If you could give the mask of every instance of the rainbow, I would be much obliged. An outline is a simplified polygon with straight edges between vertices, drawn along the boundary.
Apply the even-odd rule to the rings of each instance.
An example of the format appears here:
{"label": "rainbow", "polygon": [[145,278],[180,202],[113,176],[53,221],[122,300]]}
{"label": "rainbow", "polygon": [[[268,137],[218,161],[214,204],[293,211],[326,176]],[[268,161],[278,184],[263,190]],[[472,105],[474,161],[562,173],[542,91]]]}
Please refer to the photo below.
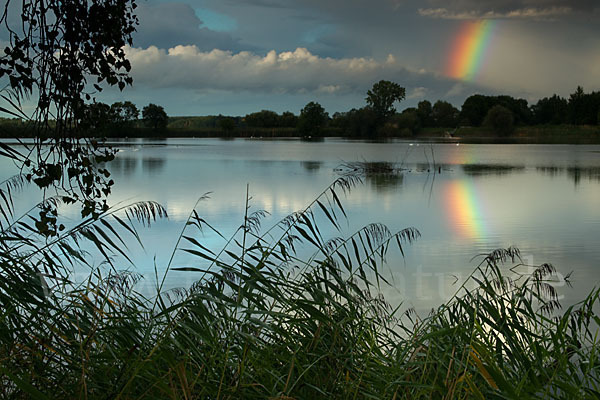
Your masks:
{"label": "rainbow", "polygon": [[487,51],[490,46],[490,42],[494,28],[495,22],[491,20],[485,20],[473,22],[464,22],[458,34],[454,40],[449,53],[446,66],[446,74],[451,77],[464,80],[473,80],[480,71],[484,63]]}
{"label": "rainbow", "polygon": [[480,238],[485,235],[485,228],[483,222],[483,212],[481,202],[472,181],[468,179],[453,181],[446,186],[444,195],[447,207],[447,216],[452,229],[462,237],[472,239]]}

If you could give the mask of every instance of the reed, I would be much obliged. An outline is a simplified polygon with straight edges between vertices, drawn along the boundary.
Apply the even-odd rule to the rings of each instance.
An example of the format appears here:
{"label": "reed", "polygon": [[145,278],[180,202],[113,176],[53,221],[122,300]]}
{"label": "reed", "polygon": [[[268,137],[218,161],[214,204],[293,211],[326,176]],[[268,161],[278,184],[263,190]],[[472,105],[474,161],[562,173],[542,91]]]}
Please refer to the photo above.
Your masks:
{"label": "reed", "polygon": [[[113,208],[101,214],[97,220],[87,219],[54,238],[39,238],[30,218],[14,217],[10,196],[20,185],[18,178],[5,182],[1,190],[2,236],[0,250],[0,397],[10,399],[32,398],[133,399],[149,398],[271,399],[530,398],[596,398],[599,394],[597,323],[598,290],[593,291],[580,303],[562,311],[552,281],[557,273],[551,264],[543,264],[526,273],[516,248],[500,249],[481,257],[481,263],[451,299],[425,317],[389,305],[381,295],[381,288],[389,283],[384,272],[386,254],[394,248],[401,251],[420,236],[415,227],[393,232],[381,224],[371,224],[347,237],[323,238],[323,223],[339,229],[346,216],[340,197],[361,181],[349,174],[338,179],[307,206],[266,230],[261,228],[267,215],[264,211],[250,212],[249,206],[240,227],[221,249],[207,249],[202,243],[202,231],[219,232],[203,219],[199,208],[192,210],[173,251],[196,255],[196,264],[179,268],[170,261],[167,270],[197,272],[197,281],[188,289],[165,291],[159,283],[155,296],[147,297],[136,290],[137,273],[119,271],[112,261],[115,254],[127,259],[127,245],[139,240],[137,228],[167,214],[157,203],[141,203]],[[82,284],[69,281],[72,265],[86,263],[84,248],[91,246],[106,257],[108,268],[94,269]],[[312,248],[311,256],[300,257],[300,249]]]}

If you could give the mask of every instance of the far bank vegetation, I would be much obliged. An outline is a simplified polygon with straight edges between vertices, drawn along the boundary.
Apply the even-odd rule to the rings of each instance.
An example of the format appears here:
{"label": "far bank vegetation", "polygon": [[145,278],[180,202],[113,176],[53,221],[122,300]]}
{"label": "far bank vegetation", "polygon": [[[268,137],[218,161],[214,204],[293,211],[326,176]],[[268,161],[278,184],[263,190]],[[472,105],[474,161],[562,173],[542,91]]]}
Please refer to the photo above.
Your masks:
{"label": "far bank vegetation", "polygon": [[[271,110],[262,110],[242,116],[212,115],[204,116],[168,116],[163,107],[155,104],[150,104],[142,108],[142,112],[130,101],[116,102],[111,105],[99,102],[88,105],[84,117],[79,122],[88,136],[115,137],[296,137],[311,137],[384,138],[388,137],[413,138],[459,137],[464,138],[531,138],[554,142],[581,140],[593,142],[600,140],[600,92],[586,93],[580,85],[567,99],[556,95],[540,99],[534,104],[529,104],[527,100],[504,95],[493,96],[476,94],[467,98],[459,109],[447,101],[437,100],[434,104],[427,100],[420,101],[417,106],[398,111],[395,106],[404,99],[405,90],[396,83],[383,80],[374,84],[372,89],[368,91],[364,107],[343,112],[336,112],[331,115],[317,102],[310,102],[297,114],[291,111],[279,113]],[[0,118],[0,137],[33,137],[36,131],[28,128],[28,124],[17,118]]]}

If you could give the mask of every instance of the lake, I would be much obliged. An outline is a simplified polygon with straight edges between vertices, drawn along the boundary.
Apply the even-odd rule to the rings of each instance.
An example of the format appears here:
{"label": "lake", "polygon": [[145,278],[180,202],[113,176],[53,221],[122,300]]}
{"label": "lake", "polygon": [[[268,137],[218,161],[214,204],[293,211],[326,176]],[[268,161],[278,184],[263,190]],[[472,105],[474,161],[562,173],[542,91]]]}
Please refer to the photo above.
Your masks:
{"label": "lake", "polygon": [[[199,197],[210,191],[210,198],[200,202],[197,208],[198,214],[228,237],[243,223],[247,187],[251,196],[250,211],[266,210],[270,215],[263,220],[263,227],[268,228],[290,213],[302,209],[340,175],[336,170],[344,161],[392,162],[402,173],[368,176],[342,200],[349,218],[338,233],[323,220],[323,235],[348,235],[370,222],[384,222],[393,232],[412,225],[423,235],[413,245],[404,247],[405,257],[392,251],[388,258],[387,273],[393,277],[394,286],[382,288],[388,300],[423,312],[444,302],[481,261],[472,257],[500,247],[515,246],[520,249],[525,262],[531,264],[552,263],[563,276],[572,271],[572,289],[561,280],[556,283],[566,305],[581,300],[600,280],[600,145],[534,145],[438,143],[421,143],[405,141],[375,142],[328,139],[318,142],[295,140],[269,140],[169,139],[160,141],[131,140],[114,143],[121,149],[110,167],[116,184],[110,203],[153,199],[166,207],[170,218],[141,231],[145,249],[132,245],[130,249],[138,271],[146,278],[142,286],[151,287],[156,271],[162,273],[191,210]],[[167,277],[167,287],[188,286],[198,276],[191,272],[170,271]],[[208,248],[219,249],[223,242],[217,235],[206,232],[197,239]],[[174,266],[202,265],[202,260],[180,252],[175,257]],[[67,210],[68,217],[75,220],[78,214]]]}

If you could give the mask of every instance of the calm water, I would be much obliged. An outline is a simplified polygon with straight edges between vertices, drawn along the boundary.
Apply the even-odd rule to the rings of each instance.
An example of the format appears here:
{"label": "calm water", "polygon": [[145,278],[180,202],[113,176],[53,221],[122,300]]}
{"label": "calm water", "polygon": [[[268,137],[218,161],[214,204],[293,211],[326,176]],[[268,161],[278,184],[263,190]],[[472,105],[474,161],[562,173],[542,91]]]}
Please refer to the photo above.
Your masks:
{"label": "calm water", "polygon": [[[405,251],[405,259],[394,253],[388,259],[389,273],[393,275],[395,288],[385,288],[388,299],[424,311],[441,303],[456,290],[457,284],[474,269],[478,261],[473,256],[500,247],[514,245],[520,248],[526,262],[537,264],[550,261],[563,274],[573,271],[573,288],[563,288],[566,304],[582,298],[600,280],[600,146],[538,145],[425,144],[399,141],[386,143],[338,140],[327,140],[323,142],[201,139],[171,140],[164,141],[132,141],[120,143],[121,152],[111,166],[116,184],[111,201],[155,200],[167,207],[170,219],[143,231],[145,250],[131,246],[139,270],[151,283],[156,269],[160,274],[175,245],[175,240],[196,200],[208,191],[211,198],[201,202],[197,210],[203,218],[227,236],[242,224],[247,184],[250,192],[252,210],[264,209],[271,214],[262,224],[269,227],[291,212],[301,210],[338,176],[334,169],[344,161],[379,161],[394,162],[406,169],[400,176],[367,176],[364,183],[352,191],[343,201],[350,220],[343,227],[346,235],[371,222],[384,222],[392,231],[413,225],[423,236]],[[169,287],[188,286],[196,275],[186,272],[170,272],[166,281]],[[217,249],[222,243],[215,235],[207,234],[201,238],[205,246]],[[175,259],[175,266],[198,264],[198,260],[180,253]],[[430,168],[434,158],[440,170]],[[69,217],[76,220],[75,211]]]}

